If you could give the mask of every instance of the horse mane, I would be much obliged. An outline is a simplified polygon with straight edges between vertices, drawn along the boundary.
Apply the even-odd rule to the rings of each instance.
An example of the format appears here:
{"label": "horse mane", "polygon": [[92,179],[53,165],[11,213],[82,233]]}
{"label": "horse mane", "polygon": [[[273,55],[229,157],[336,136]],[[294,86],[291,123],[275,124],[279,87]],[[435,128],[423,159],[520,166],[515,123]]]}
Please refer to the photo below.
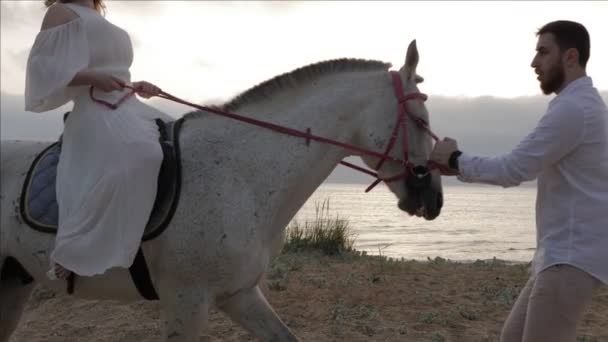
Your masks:
{"label": "horse mane", "polygon": [[[341,72],[364,71],[387,70],[391,67],[390,63],[374,60],[357,59],[347,58],[340,58],[314,63],[277,76],[261,83],[241,93],[222,105],[211,107],[225,111],[233,111],[244,105],[256,102],[270,97],[282,90],[292,88],[305,82],[309,82],[317,79],[320,77]],[[185,115],[184,118],[187,119],[204,115],[202,111],[195,111]]]}

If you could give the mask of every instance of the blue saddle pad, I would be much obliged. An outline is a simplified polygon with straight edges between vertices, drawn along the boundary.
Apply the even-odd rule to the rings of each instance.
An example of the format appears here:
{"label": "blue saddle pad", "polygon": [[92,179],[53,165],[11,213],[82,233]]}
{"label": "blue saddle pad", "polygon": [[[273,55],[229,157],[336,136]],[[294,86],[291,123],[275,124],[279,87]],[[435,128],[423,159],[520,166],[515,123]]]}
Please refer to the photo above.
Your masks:
{"label": "blue saddle pad", "polygon": [[29,184],[26,185],[28,189],[22,210],[26,213],[33,223],[46,230],[55,231],[58,223],[58,207],[56,199],[56,171],[61,149],[60,143],[54,143],[43,151],[33,162],[33,167],[30,171]]}
{"label": "blue saddle pad", "polygon": [[[61,142],[56,142],[43,150],[33,162],[23,185],[21,200],[21,217],[32,228],[42,232],[51,233],[56,233],[58,224],[58,206],[56,198],[56,183],[57,167],[61,150]],[[162,233],[170,221],[175,211],[179,197],[181,182],[181,168],[178,138],[182,119],[166,124],[158,123],[161,134],[161,145],[163,149],[164,158],[158,180],[158,191],[154,206],[143,235],[142,240],[149,240]]]}

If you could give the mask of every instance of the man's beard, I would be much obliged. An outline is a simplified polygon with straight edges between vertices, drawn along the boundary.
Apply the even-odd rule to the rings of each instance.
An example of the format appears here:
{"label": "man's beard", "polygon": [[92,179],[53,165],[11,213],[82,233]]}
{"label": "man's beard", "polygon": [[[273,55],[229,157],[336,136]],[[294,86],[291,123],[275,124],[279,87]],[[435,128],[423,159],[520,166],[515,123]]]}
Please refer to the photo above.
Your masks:
{"label": "man's beard", "polygon": [[541,81],[540,84],[541,89],[545,95],[548,95],[559,90],[562,86],[565,80],[565,73],[561,62],[558,64],[553,66],[544,76],[544,81]]}

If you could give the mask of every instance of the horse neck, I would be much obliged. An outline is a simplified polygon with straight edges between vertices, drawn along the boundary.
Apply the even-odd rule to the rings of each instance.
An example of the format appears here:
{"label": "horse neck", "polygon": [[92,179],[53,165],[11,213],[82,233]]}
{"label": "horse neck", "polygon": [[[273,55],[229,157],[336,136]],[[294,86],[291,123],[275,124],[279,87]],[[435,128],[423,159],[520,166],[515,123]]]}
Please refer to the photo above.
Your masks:
{"label": "horse neck", "polygon": [[[187,125],[198,132],[192,135],[200,137],[203,144],[192,148],[189,153],[198,154],[194,159],[204,162],[216,159],[229,160],[218,177],[233,177],[247,179],[257,207],[266,206],[257,212],[266,212],[271,217],[276,229],[283,229],[299,209],[344,157],[350,154],[342,148],[313,141],[308,146],[304,138],[289,136],[263,128],[222,118],[209,118]],[[302,131],[310,129],[312,134],[351,144],[364,119],[361,114],[361,109],[368,105],[370,94],[375,94],[380,86],[374,79],[380,81],[381,77],[373,77],[369,72],[363,75],[353,73],[328,76],[314,83],[284,91],[279,95],[233,110],[238,114],[259,119]],[[208,141],[215,141],[221,144],[205,145],[205,135]],[[273,231],[268,235],[273,236],[279,232]]]}

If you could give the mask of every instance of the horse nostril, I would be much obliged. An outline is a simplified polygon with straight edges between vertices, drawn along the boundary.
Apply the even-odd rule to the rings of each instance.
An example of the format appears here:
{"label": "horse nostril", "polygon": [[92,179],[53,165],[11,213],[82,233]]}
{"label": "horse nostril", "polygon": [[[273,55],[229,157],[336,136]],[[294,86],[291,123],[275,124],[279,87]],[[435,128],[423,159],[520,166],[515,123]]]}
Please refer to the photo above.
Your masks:
{"label": "horse nostril", "polygon": [[420,178],[424,177],[429,171],[427,167],[425,166],[419,165],[412,168],[412,173]]}
{"label": "horse nostril", "polygon": [[429,186],[431,181],[431,176],[427,167],[425,166],[416,166],[411,169],[411,176],[407,178],[406,182],[409,187],[415,189],[423,189]]}
{"label": "horse nostril", "polygon": [[437,209],[441,209],[443,205],[443,196],[442,192],[439,192],[437,196]]}

